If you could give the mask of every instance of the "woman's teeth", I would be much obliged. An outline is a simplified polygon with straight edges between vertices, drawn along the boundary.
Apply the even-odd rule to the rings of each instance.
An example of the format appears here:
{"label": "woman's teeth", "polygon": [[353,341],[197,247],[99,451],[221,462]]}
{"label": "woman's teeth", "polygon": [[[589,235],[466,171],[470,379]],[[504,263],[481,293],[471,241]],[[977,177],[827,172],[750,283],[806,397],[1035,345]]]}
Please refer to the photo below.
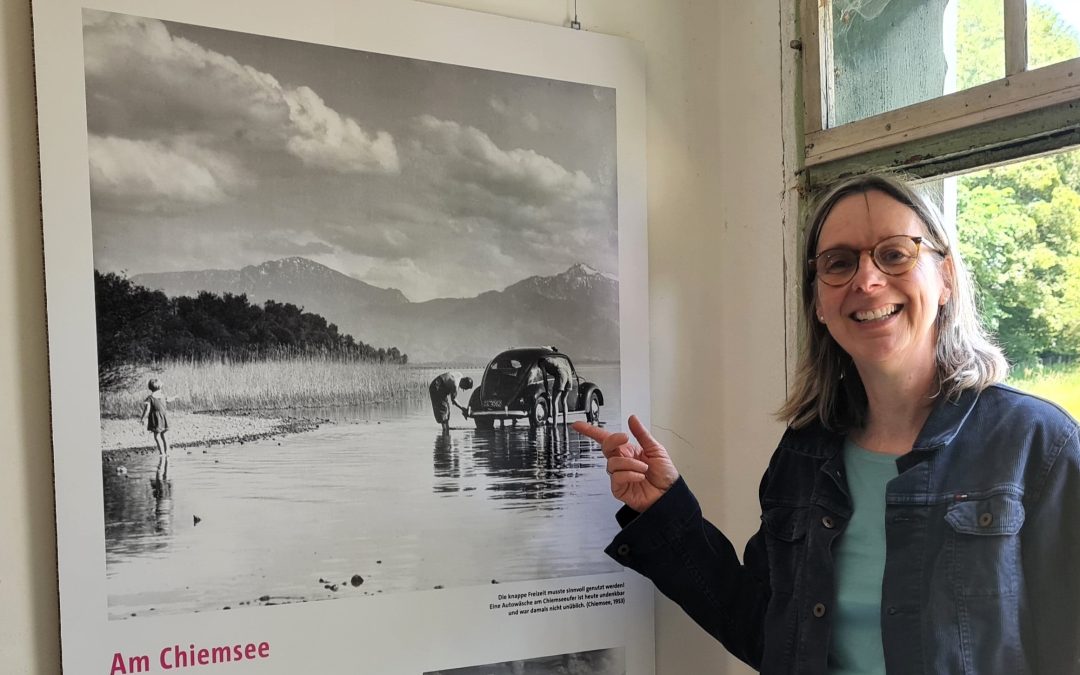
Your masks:
{"label": "woman's teeth", "polygon": [[891,316],[899,311],[900,306],[895,304],[891,304],[883,307],[872,310],[855,312],[853,316],[858,322],[864,322],[878,320]]}

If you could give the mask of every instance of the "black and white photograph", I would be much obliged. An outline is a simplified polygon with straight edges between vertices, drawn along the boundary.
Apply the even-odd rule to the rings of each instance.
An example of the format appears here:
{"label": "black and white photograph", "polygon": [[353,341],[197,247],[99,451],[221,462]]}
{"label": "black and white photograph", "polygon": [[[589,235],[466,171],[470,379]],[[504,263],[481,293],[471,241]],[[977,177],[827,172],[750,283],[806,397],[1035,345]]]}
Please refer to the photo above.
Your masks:
{"label": "black and white photograph", "polygon": [[[461,66],[86,8],[82,14],[108,616],[117,620],[620,572],[601,550],[617,528],[602,457],[595,445],[567,427],[578,419],[618,428],[621,412],[619,253],[615,89],[600,86]],[[601,650],[439,673],[625,673],[621,650]]]}
{"label": "black and white photograph", "polygon": [[561,654],[550,656],[428,672],[423,675],[626,675],[626,670],[624,650],[620,648],[614,648]]}
{"label": "black and white photograph", "polygon": [[[35,0],[33,20],[62,660],[64,673],[145,672],[238,653],[258,673],[375,671],[391,675],[622,645],[631,675],[652,675],[653,590],[602,552],[618,529],[604,458],[595,443],[569,428],[578,420],[620,430],[624,411],[650,409],[645,144],[645,50],[625,38],[411,0],[310,0],[302,6],[258,0],[97,0],[91,9],[76,0]],[[503,598],[600,585],[620,589],[620,603],[525,613],[506,610]]]}

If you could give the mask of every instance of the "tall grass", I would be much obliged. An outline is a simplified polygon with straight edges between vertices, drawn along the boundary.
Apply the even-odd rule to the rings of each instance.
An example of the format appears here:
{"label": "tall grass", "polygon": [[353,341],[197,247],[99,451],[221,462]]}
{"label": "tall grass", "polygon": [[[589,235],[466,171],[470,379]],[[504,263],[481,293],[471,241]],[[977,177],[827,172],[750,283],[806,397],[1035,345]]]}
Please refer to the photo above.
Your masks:
{"label": "tall grass", "polygon": [[100,402],[103,416],[127,417],[139,414],[147,393],[146,382],[150,377],[160,378],[171,410],[207,411],[258,410],[359,405],[405,400],[426,396],[427,386],[437,369],[338,358],[326,355],[310,355],[254,361],[223,359],[210,361],[190,360],[166,360],[142,366],[137,384],[123,390],[101,393]]}
{"label": "tall grass", "polygon": [[1009,379],[1009,384],[1052,401],[1064,408],[1075,418],[1080,419],[1080,363],[1048,367],[1038,370],[1019,371]]}

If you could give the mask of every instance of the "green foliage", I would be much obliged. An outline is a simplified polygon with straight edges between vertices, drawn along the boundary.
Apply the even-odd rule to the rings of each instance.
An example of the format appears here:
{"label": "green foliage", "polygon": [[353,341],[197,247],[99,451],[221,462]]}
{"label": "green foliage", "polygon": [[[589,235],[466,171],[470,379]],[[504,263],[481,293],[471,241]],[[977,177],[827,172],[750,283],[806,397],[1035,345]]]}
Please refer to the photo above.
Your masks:
{"label": "green foliage", "polygon": [[[1080,358],[1080,150],[989,169],[962,177],[958,182],[958,226],[961,252],[969,264],[980,292],[980,306],[989,329],[996,334],[1010,360],[1025,367],[1042,362]],[[999,0],[965,0],[959,7],[959,87],[970,86],[1002,77],[1001,55],[1002,6]],[[1033,39],[1032,48],[1044,62],[1059,61],[1080,54],[1080,38],[1052,10],[1036,3],[1029,16]]]}
{"label": "green foliage", "polygon": [[1028,20],[1029,41],[1028,68],[1032,69],[1080,56],[1080,32],[1051,8],[1037,2],[1029,9]]}
{"label": "green foliage", "polygon": [[[1004,10],[1002,0],[963,0],[958,4],[957,69],[957,89],[961,90],[1005,77],[1004,52]],[[1029,47],[1029,70],[1080,56],[1080,34],[1052,8],[1037,2],[1029,6],[1028,19]]]}
{"label": "green foliage", "polygon": [[1052,401],[1063,407],[1074,417],[1080,419],[1080,363],[1071,365],[1034,369],[1021,372],[1010,378],[1009,383],[1018,388],[1032,393]]}
{"label": "green foliage", "polygon": [[[957,221],[961,252],[969,264],[980,292],[980,305],[988,327],[995,333],[1012,361],[1023,364],[1056,357],[1074,358],[1080,356],[1080,268],[1080,181],[1075,180],[1076,153],[1068,153],[992,169],[966,176],[959,181]],[[1072,173],[1073,183],[1066,182]]]}
{"label": "green foliage", "polygon": [[407,364],[407,356],[394,347],[375,348],[338,331],[338,327],[319,315],[306,312],[295,305],[268,300],[263,307],[251,304],[245,295],[201,293],[196,297],[168,298],[163,292],[146,289],[117,274],[95,272],[99,385],[104,392],[128,385],[136,370],[136,365],[164,359],[211,360],[225,358],[244,361],[289,355],[322,354],[369,361]]}
{"label": "green foliage", "polygon": [[1004,59],[1003,19],[1004,13],[1002,0],[962,0],[958,6],[958,27],[956,64],[957,70],[956,88],[960,90],[1002,78],[1005,72]]}

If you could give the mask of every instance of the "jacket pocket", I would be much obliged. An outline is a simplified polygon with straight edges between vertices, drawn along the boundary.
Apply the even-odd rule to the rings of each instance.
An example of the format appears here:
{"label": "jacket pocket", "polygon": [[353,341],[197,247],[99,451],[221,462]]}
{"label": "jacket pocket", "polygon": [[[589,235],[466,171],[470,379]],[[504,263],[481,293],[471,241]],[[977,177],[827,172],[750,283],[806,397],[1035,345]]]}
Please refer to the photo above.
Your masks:
{"label": "jacket pocket", "polygon": [[997,494],[984,498],[956,502],[948,507],[945,518],[950,528],[951,574],[955,590],[960,597],[1011,595],[1017,593],[1020,565],[1019,532],[1026,517],[1021,499],[1011,494]]}
{"label": "jacket pocket", "polygon": [[795,586],[798,570],[802,567],[807,529],[808,507],[774,506],[764,509],[761,517],[766,540],[767,550],[769,559],[770,585],[774,593],[792,593]]}

